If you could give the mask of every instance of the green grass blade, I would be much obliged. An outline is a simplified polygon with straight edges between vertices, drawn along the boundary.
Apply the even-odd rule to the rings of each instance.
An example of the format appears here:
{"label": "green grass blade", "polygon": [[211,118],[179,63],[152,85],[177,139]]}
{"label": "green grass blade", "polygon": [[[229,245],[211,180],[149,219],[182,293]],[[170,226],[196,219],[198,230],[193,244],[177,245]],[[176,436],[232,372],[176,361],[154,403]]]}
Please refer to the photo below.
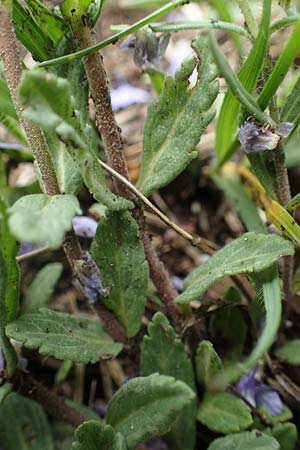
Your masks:
{"label": "green grass blade", "polygon": [[281,53],[280,57],[277,61],[273,70],[259,97],[257,102],[261,109],[263,110],[267,107],[270,100],[275,93],[285,77],[289,69],[296,57],[300,51],[300,23],[298,23],[293,30],[290,35],[286,45]]}
{"label": "green grass blade", "polygon": [[[212,2],[219,16],[222,20],[227,22],[230,23],[234,23],[230,10],[227,5],[230,3],[223,0],[212,0]],[[240,55],[243,55],[243,46],[239,36],[237,36],[233,33],[231,33],[231,37],[235,46],[238,51]]]}
{"label": "green grass blade", "polygon": [[259,107],[255,100],[243,86],[239,79],[231,68],[225,56],[219,47],[215,38],[211,33],[210,36],[210,41],[211,49],[217,65],[220,71],[225,78],[233,94],[246,109],[250,115],[253,115],[256,119],[262,123],[269,123],[272,125],[274,125],[270,118],[266,116],[263,112]]}
{"label": "green grass blade", "polygon": [[[230,157],[234,150],[232,146],[234,142],[238,126],[238,117],[240,109],[240,104],[238,100],[230,90],[225,95],[220,113],[218,118],[216,132],[216,149],[218,162],[224,163]],[[268,41],[271,7],[271,0],[265,0],[259,34],[247,59],[241,68],[238,73],[238,78],[240,82],[247,91],[251,93],[255,89],[258,77],[261,69]]]}

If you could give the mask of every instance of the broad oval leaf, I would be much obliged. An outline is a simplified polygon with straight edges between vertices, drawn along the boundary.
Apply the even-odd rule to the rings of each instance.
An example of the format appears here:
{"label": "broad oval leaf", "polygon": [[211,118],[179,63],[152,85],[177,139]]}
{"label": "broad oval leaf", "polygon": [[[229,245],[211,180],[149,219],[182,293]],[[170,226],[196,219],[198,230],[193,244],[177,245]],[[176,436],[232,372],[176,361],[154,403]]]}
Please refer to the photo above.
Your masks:
{"label": "broad oval leaf", "polygon": [[132,379],[122,386],[113,397],[108,408],[107,421],[116,431],[121,433],[125,438],[128,450],[134,450],[141,443],[151,436],[164,434],[168,432],[184,407],[194,401],[195,395],[193,391],[184,383],[180,381],[176,381],[174,378],[157,374],[154,374],[147,377],[140,377]]}
{"label": "broad oval leaf", "polygon": [[54,450],[52,435],[47,418],[42,408],[38,403],[14,393],[10,393],[0,405],[0,445],[6,450]]}
{"label": "broad oval leaf", "polygon": [[18,240],[33,243],[45,243],[52,248],[56,248],[62,243],[65,233],[72,228],[72,218],[76,215],[80,215],[81,211],[77,197],[70,195],[55,195],[51,196],[44,194],[32,194],[20,198],[10,209],[9,225],[12,233]]}
{"label": "broad oval leaf", "polygon": [[279,424],[272,428],[272,436],[278,441],[280,445],[280,449],[285,450],[294,450],[296,445],[298,434],[297,429],[294,423],[287,422],[289,423],[285,423]]}
{"label": "broad oval leaf", "polygon": [[176,300],[177,303],[187,303],[201,296],[214,283],[226,275],[232,275],[240,273],[246,273],[259,272],[269,267],[282,256],[289,255],[293,255],[294,251],[292,243],[278,236],[250,232],[233,241],[215,254],[208,262],[195,269],[185,280],[185,290]]}
{"label": "broad oval leaf", "polygon": [[136,186],[147,196],[155,190],[164,186],[174,179],[197,155],[195,148],[199,141],[202,134],[214,116],[214,112],[209,110],[217,95],[219,87],[216,77],[216,73],[205,38],[202,36],[193,41],[193,47],[198,54],[201,62],[198,67],[198,81],[192,89],[188,89],[188,76],[182,80],[175,80],[171,77],[166,78],[163,91],[159,98],[157,103],[150,104],[144,132],[144,138],[141,173]]}
{"label": "broad oval leaf", "polygon": [[226,434],[237,432],[248,428],[253,422],[253,420],[249,408],[243,401],[229,393],[225,392],[220,393],[207,393],[202,401],[198,410],[197,419],[204,425],[211,430],[215,432]]}
{"label": "broad oval leaf", "polygon": [[129,337],[134,336],[139,330],[141,326],[141,318],[144,311],[148,282],[148,267],[145,257],[143,245],[139,239],[137,224],[128,212],[108,212],[104,218],[100,221],[91,249],[92,256],[100,268],[103,284],[110,291],[103,300],[107,307],[114,312],[124,327]]}
{"label": "broad oval leaf", "polygon": [[197,379],[199,383],[208,387],[212,378],[222,371],[223,367],[222,362],[216,351],[215,351],[212,343],[204,339],[199,345],[197,350],[196,359],[196,369]]}
{"label": "broad oval leaf", "polygon": [[22,315],[19,319],[9,324],[6,328],[6,332],[9,337],[23,343],[26,348],[34,349],[38,349],[42,355],[53,356],[59,359],[68,360],[80,363],[95,363],[103,358],[106,359],[117,355],[122,350],[122,344],[113,342],[111,338],[107,335],[98,321],[90,319],[57,312],[43,307],[39,312]]}
{"label": "broad oval leaf", "polygon": [[278,358],[290,364],[295,366],[299,366],[300,364],[300,339],[294,339],[289,341],[285,344],[279,348],[277,349],[275,353]]}
{"label": "broad oval leaf", "polygon": [[[158,312],[154,316],[148,327],[148,335],[144,336],[141,355],[141,375],[146,376],[156,372],[162,375],[172,376],[177,380],[183,381],[195,391],[196,390],[192,363],[185,350],[183,342],[176,337],[176,333],[166,317],[162,313]],[[187,406],[180,415],[173,426],[167,438],[172,444],[172,448],[194,448],[195,443],[196,421],[196,403],[194,402]]]}
{"label": "broad oval leaf", "polygon": [[207,450],[279,450],[280,446],[277,440],[272,437],[262,433],[256,430],[252,430],[251,432],[244,432],[236,434],[232,434],[227,436],[223,438],[219,438],[213,441],[213,443],[209,446]]}
{"label": "broad oval leaf", "polygon": [[76,429],[75,434],[75,440],[72,445],[72,450],[126,450],[126,444],[124,439],[120,433],[116,434],[113,428],[109,425],[103,425],[97,421],[87,421],[82,424]]}
{"label": "broad oval leaf", "polygon": [[63,265],[60,263],[49,263],[40,270],[36,275],[34,279],[26,292],[23,303],[23,312],[26,313],[34,312],[35,311],[42,307],[46,307],[51,296],[54,290],[56,284],[62,273],[63,269]]}

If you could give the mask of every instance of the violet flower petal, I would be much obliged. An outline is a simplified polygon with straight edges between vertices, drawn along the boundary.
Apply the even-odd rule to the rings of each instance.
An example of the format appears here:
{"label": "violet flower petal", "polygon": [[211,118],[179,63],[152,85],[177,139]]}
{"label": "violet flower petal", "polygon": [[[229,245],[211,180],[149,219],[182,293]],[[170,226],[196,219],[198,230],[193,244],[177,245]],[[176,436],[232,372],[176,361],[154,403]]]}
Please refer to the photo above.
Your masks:
{"label": "violet flower petal", "polygon": [[241,378],[236,386],[237,390],[239,391],[241,395],[247,399],[252,406],[255,406],[256,402],[255,401],[255,391],[257,387],[257,382],[255,378],[255,376],[257,369],[255,368],[250,370],[247,374],[242,377]]}
{"label": "violet flower petal", "polygon": [[124,83],[117,88],[111,90],[111,97],[113,110],[116,111],[129,107],[130,105],[142,103],[147,103],[150,97],[150,95],[147,91],[133,86],[127,83]]}
{"label": "violet flower petal", "polygon": [[273,416],[281,414],[283,410],[283,404],[279,395],[277,391],[265,384],[261,384],[255,388],[255,397],[256,407],[262,407],[265,409]]}
{"label": "violet flower petal", "polygon": [[80,237],[88,238],[92,238],[95,236],[97,227],[98,225],[97,221],[89,217],[85,216],[75,216],[72,220],[73,228],[76,235]]}
{"label": "violet flower petal", "polygon": [[280,139],[280,135],[268,129],[265,129],[261,126],[260,126],[252,120],[248,120],[241,126],[238,135],[238,139],[242,146],[245,152],[249,154],[263,152],[267,150],[271,150],[275,149]]}
{"label": "violet flower petal", "polygon": [[173,285],[175,288],[179,293],[183,292],[183,279],[180,277],[176,276],[172,276],[172,281]]}

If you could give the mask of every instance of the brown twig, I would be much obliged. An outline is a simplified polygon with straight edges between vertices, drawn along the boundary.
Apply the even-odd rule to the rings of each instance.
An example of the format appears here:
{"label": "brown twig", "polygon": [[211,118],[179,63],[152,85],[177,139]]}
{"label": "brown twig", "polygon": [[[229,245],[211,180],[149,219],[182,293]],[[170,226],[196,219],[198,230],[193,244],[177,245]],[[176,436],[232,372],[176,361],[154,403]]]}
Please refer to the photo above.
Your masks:
{"label": "brown twig", "polygon": [[88,418],[76,410],[70,407],[60,398],[36,380],[29,374],[18,369],[9,381],[12,382],[14,390],[20,394],[33,400],[41,404],[47,413],[56,420],[66,422],[74,426],[77,426],[88,419]]}

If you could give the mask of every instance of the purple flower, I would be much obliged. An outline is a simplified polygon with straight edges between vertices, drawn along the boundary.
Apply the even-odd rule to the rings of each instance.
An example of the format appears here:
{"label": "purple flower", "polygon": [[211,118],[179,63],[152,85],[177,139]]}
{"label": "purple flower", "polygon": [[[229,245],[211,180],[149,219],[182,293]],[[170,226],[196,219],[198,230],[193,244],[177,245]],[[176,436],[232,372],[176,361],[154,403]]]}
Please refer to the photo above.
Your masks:
{"label": "purple flower", "polygon": [[85,295],[91,305],[96,302],[99,296],[105,297],[109,293],[108,289],[103,286],[100,271],[97,265],[91,256],[88,252],[83,252],[82,259],[76,261],[74,269],[75,269],[75,283],[81,290]]}
{"label": "purple flower", "polygon": [[276,148],[281,137],[276,133],[265,127],[264,127],[252,120],[248,120],[241,126],[239,132],[238,139],[242,146],[245,152],[248,154],[263,152],[267,150],[272,150]]}
{"label": "purple flower", "polygon": [[267,385],[263,383],[258,382],[255,378],[257,368],[251,370],[244,376],[240,379],[237,385],[237,389],[248,401],[252,406],[258,408],[262,407],[265,409],[273,416],[281,414],[283,410],[283,404],[277,391]]}
{"label": "purple flower", "polygon": [[98,223],[93,219],[89,217],[85,216],[75,216],[72,220],[73,228],[77,236],[82,237],[88,238],[92,238],[95,236]]}
{"label": "purple flower", "polygon": [[175,288],[179,293],[183,292],[183,279],[177,276],[172,276],[172,281],[173,285]]}

